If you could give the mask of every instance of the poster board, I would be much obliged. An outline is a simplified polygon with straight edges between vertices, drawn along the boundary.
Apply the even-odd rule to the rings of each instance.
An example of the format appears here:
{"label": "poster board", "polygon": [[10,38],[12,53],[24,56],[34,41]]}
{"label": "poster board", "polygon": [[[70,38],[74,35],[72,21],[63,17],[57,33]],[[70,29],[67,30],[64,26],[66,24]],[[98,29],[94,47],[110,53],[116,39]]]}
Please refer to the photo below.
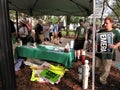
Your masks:
{"label": "poster board", "polygon": [[112,53],[113,50],[110,48],[110,45],[113,44],[113,36],[114,36],[112,32],[107,32],[103,33],[97,33],[97,37],[96,35],[97,41],[97,48],[96,52],[99,53]]}
{"label": "poster board", "polygon": [[52,84],[57,83],[58,79],[59,81],[60,75],[53,72],[48,69],[44,69],[40,74],[40,76],[47,80],[48,81]]}

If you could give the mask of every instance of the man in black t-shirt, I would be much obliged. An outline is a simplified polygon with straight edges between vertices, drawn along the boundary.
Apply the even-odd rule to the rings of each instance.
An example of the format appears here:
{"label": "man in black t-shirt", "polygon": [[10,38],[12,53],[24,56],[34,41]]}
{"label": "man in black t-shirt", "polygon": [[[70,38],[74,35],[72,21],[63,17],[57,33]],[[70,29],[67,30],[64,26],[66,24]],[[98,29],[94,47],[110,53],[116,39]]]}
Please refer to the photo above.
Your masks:
{"label": "man in black t-shirt", "polygon": [[60,45],[62,42],[61,43],[62,34],[62,29],[64,29],[65,28],[62,23],[63,22],[59,22],[58,29],[58,38]]}
{"label": "man in black t-shirt", "polygon": [[43,28],[42,23],[44,22],[40,19],[39,18],[38,23],[35,28],[36,41],[36,43],[40,44],[41,43],[44,41]]}

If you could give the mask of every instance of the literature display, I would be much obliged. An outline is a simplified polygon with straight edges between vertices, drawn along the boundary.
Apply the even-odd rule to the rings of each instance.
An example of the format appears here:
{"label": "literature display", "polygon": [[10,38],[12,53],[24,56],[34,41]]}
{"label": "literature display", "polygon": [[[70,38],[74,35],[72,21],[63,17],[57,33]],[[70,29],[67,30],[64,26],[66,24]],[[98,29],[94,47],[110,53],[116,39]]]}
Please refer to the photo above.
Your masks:
{"label": "literature display", "polygon": [[57,83],[58,79],[59,81],[60,75],[53,72],[48,69],[44,69],[40,74],[40,76],[47,80],[52,84]]}
{"label": "literature display", "polygon": [[112,53],[112,49],[109,47],[112,43],[113,45],[113,33],[112,32],[109,32],[105,33],[97,33],[97,53]]}

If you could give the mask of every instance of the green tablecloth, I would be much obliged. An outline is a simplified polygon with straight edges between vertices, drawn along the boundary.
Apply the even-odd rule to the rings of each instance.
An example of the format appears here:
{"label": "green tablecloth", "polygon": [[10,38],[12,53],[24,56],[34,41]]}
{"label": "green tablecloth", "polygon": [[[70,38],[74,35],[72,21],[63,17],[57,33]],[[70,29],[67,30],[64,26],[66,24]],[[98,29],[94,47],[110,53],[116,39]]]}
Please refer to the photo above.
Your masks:
{"label": "green tablecloth", "polygon": [[15,58],[17,61],[18,56],[23,57],[34,58],[42,60],[45,60],[57,62],[65,65],[65,67],[70,68],[72,66],[73,62],[75,59],[75,55],[74,50],[69,51],[71,52],[65,53],[61,48],[60,50],[56,50],[57,47],[53,46],[43,45],[38,45],[36,48],[25,46],[16,47],[15,52]]}

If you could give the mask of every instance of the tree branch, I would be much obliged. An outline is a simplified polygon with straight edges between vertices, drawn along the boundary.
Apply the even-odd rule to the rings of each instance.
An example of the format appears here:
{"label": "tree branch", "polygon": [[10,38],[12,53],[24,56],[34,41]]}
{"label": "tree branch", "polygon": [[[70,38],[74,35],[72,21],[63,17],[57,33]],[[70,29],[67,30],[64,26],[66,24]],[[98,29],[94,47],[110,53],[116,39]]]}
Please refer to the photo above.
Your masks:
{"label": "tree branch", "polygon": [[101,15],[101,25],[99,26],[102,26],[102,22],[103,18],[102,20],[105,8],[105,2],[103,0],[103,7]]}
{"label": "tree branch", "polygon": [[120,8],[120,3],[119,5],[120,1],[120,0],[116,0],[116,5],[117,3],[118,8]]}
{"label": "tree branch", "polygon": [[108,0],[105,0],[106,5],[113,11],[118,19],[119,23],[120,21],[120,20],[119,16],[115,10],[108,4]]}

